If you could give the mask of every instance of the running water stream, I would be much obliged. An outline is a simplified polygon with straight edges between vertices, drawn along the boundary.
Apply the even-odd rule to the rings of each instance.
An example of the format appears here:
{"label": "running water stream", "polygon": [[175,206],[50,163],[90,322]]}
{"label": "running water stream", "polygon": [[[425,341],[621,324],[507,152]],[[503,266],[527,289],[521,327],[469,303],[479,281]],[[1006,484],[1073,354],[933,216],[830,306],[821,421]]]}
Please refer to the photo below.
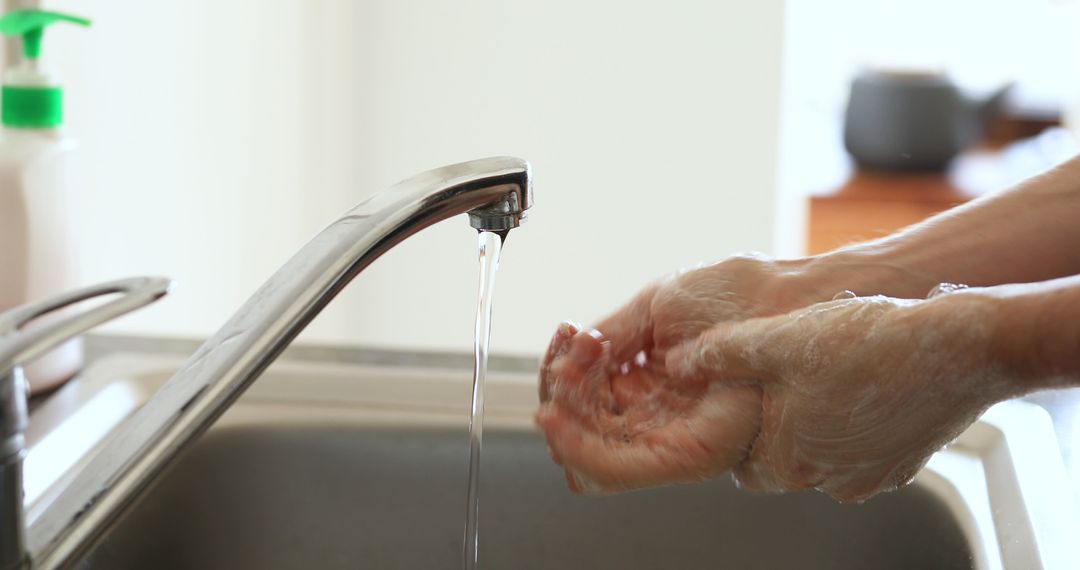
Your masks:
{"label": "running water stream", "polygon": [[479,237],[480,279],[475,327],[474,350],[474,370],[471,413],[469,428],[470,436],[468,474],[467,509],[464,539],[463,556],[465,570],[476,570],[478,566],[479,539],[478,532],[479,502],[479,478],[484,416],[484,385],[487,372],[492,310],[493,289],[505,234],[481,231]]}

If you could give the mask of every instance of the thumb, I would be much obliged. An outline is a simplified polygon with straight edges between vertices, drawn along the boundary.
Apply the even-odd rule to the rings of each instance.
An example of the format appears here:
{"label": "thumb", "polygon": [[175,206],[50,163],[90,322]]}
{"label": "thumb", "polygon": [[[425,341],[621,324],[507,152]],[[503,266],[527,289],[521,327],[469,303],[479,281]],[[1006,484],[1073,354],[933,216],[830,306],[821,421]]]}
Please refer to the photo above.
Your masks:
{"label": "thumb", "polygon": [[642,351],[651,348],[652,338],[652,319],[651,308],[658,286],[653,283],[641,291],[629,302],[597,323],[594,328],[600,332],[605,340],[610,342],[611,356],[615,364],[621,364],[629,361]]}
{"label": "thumb", "polygon": [[696,337],[670,350],[665,357],[665,365],[671,374],[684,379],[701,378],[707,381],[742,380],[770,381],[773,377],[772,352],[764,348],[764,335],[769,319],[753,319],[745,321],[719,323]]}

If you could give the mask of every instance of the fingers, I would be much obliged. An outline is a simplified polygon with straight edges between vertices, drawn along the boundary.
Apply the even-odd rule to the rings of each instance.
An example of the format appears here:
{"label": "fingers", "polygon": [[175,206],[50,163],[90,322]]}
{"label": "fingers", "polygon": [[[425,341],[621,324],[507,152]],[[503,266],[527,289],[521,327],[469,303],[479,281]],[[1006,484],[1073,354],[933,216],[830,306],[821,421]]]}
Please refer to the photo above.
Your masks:
{"label": "fingers", "polygon": [[595,326],[611,344],[611,356],[614,364],[619,365],[631,361],[640,351],[648,351],[652,344],[651,306],[659,286],[653,284],[643,290],[627,304],[599,322]]}
{"label": "fingers", "polygon": [[[762,401],[763,407],[761,430],[748,457],[732,470],[739,487],[752,492],[777,492],[798,491],[815,488],[842,502],[859,502],[881,492],[894,490],[907,484],[923,466],[929,455],[888,454],[884,456],[875,456],[875,451],[860,448],[846,449],[842,441],[833,440],[814,427],[816,423],[792,409],[785,410],[780,406],[774,405],[774,395],[765,390]],[[877,447],[888,447],[883,439]]]}
{"label": "fingers", "polygon": [[861,466],[857,469],[852,469],[832,475],[817,488],[840,502],[860,502],[880,493],[893,491],[910,484],[930,459],[930,455],[915,454],[915,455],[891,461],[884,461],[877,464]]}
{"label": "fingers", "polygon": [[579,326],[570,321],[563,321],[557,328],[548,347],[544,358],[541,363],[539,374],[539,397],[541,402],[547,402],[551,396],[551,385],[553,380],[551,368],[555,361],[569,350],[569,343],[572,337],[580,330]]}
{"label": "fingers", "polygon": [[[751,447],[749,455],[733,469],[734,479],[741,489],[753,492],[771,492],[798,491],[816,487],[823,483],[826,477],[826,467],[819,462],[819,458],[805,455],[806,448],[792,434],[798,434],[793,416],[784,409],[785,401],[778,401],[776,391],[765,388],[762,393],[760,430]],[[780,395],[780,400],[786,399]]]}
{"label": "fingers", "polygon": [[547,402],[559,391],[570,391],[579,390],[592,368],[603,354],[604,349],[599,333],[592,329],[583,330],[574,323],[567,321],[560,324],[550,344],[540,369],[540,402]]}
{"label": "fingers", "polygon": [[[775,433],[777,423],[775,417],[770,417],[767,413],[762,416],[761,432],[752,444],[749,455],[733,469],[733,475],[736,483],[742,489],[753,492],[779,492],[790,489],[795,486],[779,476],[770,463],[774,443],[770,434]],[[768,410],[768,404],[764,404],[763,408]],[[769,394],[765,394],[764,399],[769,398]]]}
{"label": "fingers", "polygon": [[606,404],[610,399],[610,385],[602,366],[598,366],[606,350],[597,331],[588,328],[578,332],[570,339],[568,351],[552,365],[552,374],[555,379],[553,391],[553,396],[569,403],[599,403],[600,399]]}
{"label": "fingers", "polygon": [[[752,492],[774,493],[799,491],[821,487],[828,482],[828,477],[821,466],[810,460],[777,453],[774,449],[774,442],[764,438],[754,441],[749,457],[733,468],[734,479],[741,489]],[[777,459],[782,465],[777,464]]]}
{"label": "fingers", "polygon": [[540,386],[541,406],[557,407],[573,414],[583,423],[591,425],[604,416],[612,414],[616,407],[612,393],[607,363],[610,359],[607,353],[607,344],[601,340],[599,332],[592,329],[578,330],[576,326],[564,324],[557,332],[548,355],[541,369]]}

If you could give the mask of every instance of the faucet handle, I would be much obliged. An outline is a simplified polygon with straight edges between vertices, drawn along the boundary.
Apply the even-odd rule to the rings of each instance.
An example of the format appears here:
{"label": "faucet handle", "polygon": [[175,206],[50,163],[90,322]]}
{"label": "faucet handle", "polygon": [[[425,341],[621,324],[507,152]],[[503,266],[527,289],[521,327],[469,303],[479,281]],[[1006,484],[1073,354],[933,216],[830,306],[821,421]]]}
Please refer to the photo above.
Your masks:
{"label": "faucet handle", "polygon": [[[141,277],[112,281],[62,294],[54,297],[20,306],[0,314],[0,521],[0,569],[28,568],[26,545],[22,479],[22,462],[26,452],[23,433],[28,422],[25,379],[22,375],[20,365],[46,353],[66,341],[94,327],[155,301],[167,293],[171,282],[167,279],[158,277]],[[24,326],[36,319],[77,303],[109,295],[119,295],[111,300],[76,313],[60,316],[49,322],[23,331]]]}
{"label": "faucet handle", "polygon": [[[171,284],[170,279],[159,277],[136,277],[117,280],[83,288],[17,307],[0,314],[0,378],[10,375],[17,366],[44,354],[63,343],[95,327],[155,301],[167,293]],[[50,313],[81,302],[109,295],[120,295],[112,300],[85,310],[27,330],[22,330],[26,324]]]}

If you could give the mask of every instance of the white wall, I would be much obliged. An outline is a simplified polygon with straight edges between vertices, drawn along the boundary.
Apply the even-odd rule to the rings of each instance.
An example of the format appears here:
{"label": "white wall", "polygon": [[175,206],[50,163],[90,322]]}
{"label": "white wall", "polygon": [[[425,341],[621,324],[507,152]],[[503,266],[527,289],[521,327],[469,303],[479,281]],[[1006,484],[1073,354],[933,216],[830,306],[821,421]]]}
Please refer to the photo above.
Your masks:
{"label": "white wall", "polygon": [[953,77],[961,86],[974,91],[990,90],[1010,80],[1017,83],[1011,94],[1014,103],[1027,110],[1056,111],[1077,92],[1076,73],[1080,44],[1075,25],[1080,18],[1080,0],[790,0],[787,12],[789,56],[793,74],[808,86],[808,95],[819,105],[838,107],[845,101],[850,77],[859,67],[875,66],[941,70]]}
{"label": "white wall", "polygon": [[[537,203],[526,226],[511,233],[496,291],[494,349],[502,353],[537,354],[560,318],[591,321],[620,304],[648,280],[675,268],[749,249],[772,250],[776,141],[782,24],[781,2],[696,1],[654,2],[549,0],[545,2],[341,0],[115,2],[64,0],[45,4],[94,17],[92,30],[52,29],[46,37],[47,53],[68,78],[70,127],[84,142],[83,244],[88,251],[82,268],[87,282],[133,274],[165,274],[179,281],[170,299],[110,327],[115,331],[203,337],[217,328],[278,266],[329,221],[364,197],[416,172],[447,163],[496,154],[519,155],[533,162]],[[368,269],[305,333],[304,340],[459,351],[470,348],[477,275],[475,236],[463,217],[445,222],[412,238]]]}
{"label": "white wall", "polygon": [[[1016,82],[1010,94],[1010,103],[1024,112],[1054,112],[1071,103],[1076,115],[1074,132],[1080,133],[1080,85],[1075,70],[1080,67],[1080,34],[1075,33],[1080,19],[1080,0],[794,0],[788,0],[785,7],[784,60],[782,99],[782,126],[775,250],[780,257],[804,253],[806,195],[839,185],[848,172],[848,155],[805,151],[819,145],[842,146],[842,120],[852,76],[863,67],[893,67],[940,70],[977,97],[986,94],[1007,82]],[[1044,148],[1042,156],[1028,158],[1022,166],[1010,164],[1010,175],[1018,180],[1040,172],[1073,150],[1066,148]]]}

